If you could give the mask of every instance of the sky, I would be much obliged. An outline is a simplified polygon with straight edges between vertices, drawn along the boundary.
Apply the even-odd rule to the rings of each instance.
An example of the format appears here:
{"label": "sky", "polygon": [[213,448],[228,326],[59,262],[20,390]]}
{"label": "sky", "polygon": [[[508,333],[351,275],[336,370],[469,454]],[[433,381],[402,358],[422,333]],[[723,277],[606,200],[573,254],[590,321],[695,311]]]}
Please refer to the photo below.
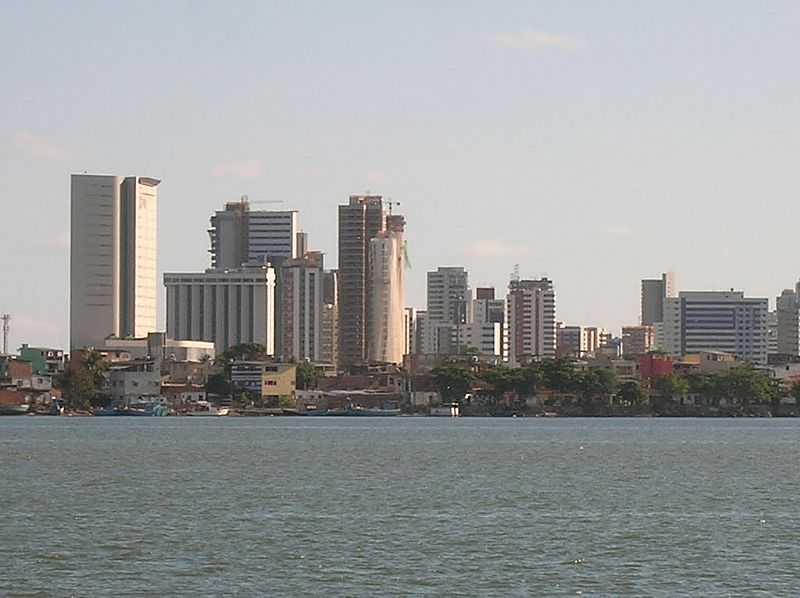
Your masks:
{"label": "sky", "polygon": [[208,267],[208,219],[214,210],[246,193],[252,201],[283,200],[274,208],[297,209],[312,248],[326,252],[326,265],[336,267],[337,206],[351,194],[369,191],[393,199],[405,216],[411,268],[407,273],[407,304],[425,307],[425,272],[441,265],[465,265],[472,287],[494,285],[502,294],[516,263],[522,276],[551,277],[557,294],[557,318],[570,325],[602,325],[614,331],[639,319],[640,279],[674,270],[679,290],[736,289],[771,300],[800,277],[798,254],[800,126],[800,2],[717,1],[625,2],[444,1],[362,2],[44,2],[4,1],[0,37],[0,311],[12,314],[11,344],[68,345],[69,174],[81,172],[159,177],[159,270],[194,271]]}

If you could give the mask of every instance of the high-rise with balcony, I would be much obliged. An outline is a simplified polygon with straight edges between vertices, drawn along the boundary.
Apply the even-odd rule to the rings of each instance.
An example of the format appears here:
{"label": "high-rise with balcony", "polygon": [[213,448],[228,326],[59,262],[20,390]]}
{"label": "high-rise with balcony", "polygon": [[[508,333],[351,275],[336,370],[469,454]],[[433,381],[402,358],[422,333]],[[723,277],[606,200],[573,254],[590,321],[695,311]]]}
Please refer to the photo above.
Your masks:
{"label": "high-rise with balcony", "polygon": [[102,346],[107,336],[128,337],[143,337],[157,329],[157,224],[158,179],[134,176],[128,177],[79,174],[71,176],[70,314],[70,349]]}
{"label": "high-rise with balcony", "polygon": [[368,353],[369,325],[369,315],[371,311],[371,299],[368,284],[370,242],[386,227],[382,196],[362,196],[354,195],[349,198],[348,204],[339,206],[338,215],[338,235],[339,257],[338,280],[339,299],[338,310],[338,361],[340,367],[347,367],[366,361]]}
{"label": "high-rise with balcony", "polygon": [[508,350],[508,360],[511,365],[517,366],[528,361],[535,361],[554,358],[556,354],[556,311],[555,294],[552,282],[546,278],[535,280],[511,280],[507,300]]}

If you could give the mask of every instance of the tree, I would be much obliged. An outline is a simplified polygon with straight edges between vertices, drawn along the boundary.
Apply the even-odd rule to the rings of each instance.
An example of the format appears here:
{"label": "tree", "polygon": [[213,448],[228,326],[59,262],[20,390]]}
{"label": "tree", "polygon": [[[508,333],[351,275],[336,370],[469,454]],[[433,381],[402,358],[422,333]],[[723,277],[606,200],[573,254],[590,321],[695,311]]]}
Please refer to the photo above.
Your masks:
{"label": "tree", "polygon": [[572,392],[576,390],[576,375],[574,361],[568,357],[563,357],[552,360],[547,360],[542,362],[539,367],[541,372],[541,380],[547,388],[564,393],[568,392]]}
{"label": "tree", "polygon": [[443,399],[450,401],[455,401],[462,402],[465,396],[470,389],[475,379],[472,373],[466,369],[455,367],[442,367],[433,369],[431,373],[434,378],[435,383]]}
{"label": "tree", "polygon": [[617,396],[618,398],[623,404],[631,406],[639,406],[645,401],[645,395],[642,389],[638,383],[634,381],[628,381],[621,384]]}
{"label": "tree", "polygon": [[229,395],[231,391],[230,385],[225,375],[223,374],[213,374],[208,377],[206,385],[206,392],[210,394],[219,395]]}
{"label": "tree", "polygon": [[308,362],[302,362],[297,365],[296,372],[296,388],[299,390],[306,390],[318,388],[317,386],[319,375],[318,371],[314,365]]}
{"label": "tree", "polygon": [[87,369],[81,369],[76,372],[69,370],[65,372],[61,380],[61,384],[65,405],[68,410],[88,410],[96,393],[96,389],[92,375]]}
{"label": "tree", "polygon": [[86,354],[83,361],[82,369],[88,372],[92,379],[96,391],[105,385],[105,375],[109,367],[108,363],[102,355],[97,350],[93,349]]}
{"label": "tree", "polygon": [[217,356],[216,362],[224,366],[226,374],[230,376],[230,367],[233,362],[240,361],[262,361],[269,358],[266,348],[262,345],[254,343],[242,343],[229,348],[221,354]]}

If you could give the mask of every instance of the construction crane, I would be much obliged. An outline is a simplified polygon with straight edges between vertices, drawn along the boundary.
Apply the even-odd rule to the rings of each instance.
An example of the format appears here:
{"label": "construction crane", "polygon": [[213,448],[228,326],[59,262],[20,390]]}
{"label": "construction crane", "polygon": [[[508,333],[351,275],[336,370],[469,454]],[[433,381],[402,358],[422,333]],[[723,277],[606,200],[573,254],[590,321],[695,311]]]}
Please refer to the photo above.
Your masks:
{"label": "construction crane", "polygon": [[275,204],[284,203],[284,200],[268,200],[250,201],[248,195],[245,194],[240,197],[240,203],[243,205],[248,204],[246,205],[253,204]]}
{"label": "construction crane", "polygon": [[8,354],[8,339],[10,328],[10,322],[11,318],[10,314],[5,313],[0,316],[0,321],[2,321],[3,345],[3,354]]}

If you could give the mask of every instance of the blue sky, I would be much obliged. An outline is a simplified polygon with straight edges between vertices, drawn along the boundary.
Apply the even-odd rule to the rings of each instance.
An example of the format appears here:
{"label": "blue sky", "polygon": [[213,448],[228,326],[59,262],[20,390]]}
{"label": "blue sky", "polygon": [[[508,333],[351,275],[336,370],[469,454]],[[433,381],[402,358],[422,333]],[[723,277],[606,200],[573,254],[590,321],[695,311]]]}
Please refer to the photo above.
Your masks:
{"label": "blue sky", "polygon": [[281,207],[298,209],[313,247],[325,251],[330,267],[336,263],[336,206],[350,194],[369,190],[398,200],[406,217],[412,270],[408,274],[407,303],[423,308],[425,272],[439,265],[465,265],[474,284],[504,287],[516,262],[523,275],[550,275],[556,286],[558,318],[568,323],[617,328],[638,321],[640,279],[674,269],[680,290],[738,288],[771,299],[800,276],[797,249],[800,87],[795,58],[800,55],[800,4],[793,2],[284,2],[135,2],[11,2],[5,3],[0,28],[0,206],[4,225],[0,240],[0,309],[14,316],[12,343],[67,344],[69,173],[82,172],[160,176],[160,266],[163,271],[199,270],[207,266],[207,224],[212,210],[246,192],[254,200],[285,200]]}

